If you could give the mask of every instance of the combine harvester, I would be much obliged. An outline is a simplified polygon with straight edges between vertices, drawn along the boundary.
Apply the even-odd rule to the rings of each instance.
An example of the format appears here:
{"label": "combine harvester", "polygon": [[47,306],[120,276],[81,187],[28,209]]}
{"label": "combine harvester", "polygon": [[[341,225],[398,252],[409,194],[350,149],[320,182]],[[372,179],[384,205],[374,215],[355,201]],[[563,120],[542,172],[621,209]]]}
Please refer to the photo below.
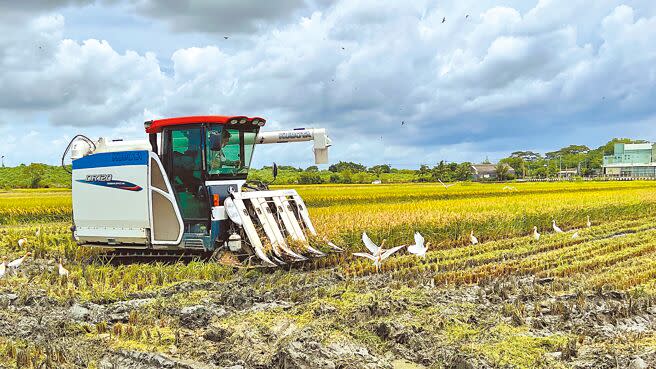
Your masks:
{"label": "combine harvester", "polygon": [[[263,266],[274,266],[326,255],[310,245],[310,240],[317,235],[304,202],[295,190],[269,190],[267,183],[246,180],[255,144],[314,141],[315,163],[327,163],[330,141],[324,129],[297,129],[285,131],[260,132],[266,121],[260,117],[230,116],[193,116],[149,121],[144,124],[148,139],[131,141],[98,139],[94,141],[82,135],[75,136],[62,156],[62,164],[70,149],[72,162],[73,236],[80,245],[113,249],[112,257],[178,257],[184,255],[209,255],[227,251],[250,264],[254,256],[260,259]],[[274,180],[277,174],[277,167],[274,163]]]}

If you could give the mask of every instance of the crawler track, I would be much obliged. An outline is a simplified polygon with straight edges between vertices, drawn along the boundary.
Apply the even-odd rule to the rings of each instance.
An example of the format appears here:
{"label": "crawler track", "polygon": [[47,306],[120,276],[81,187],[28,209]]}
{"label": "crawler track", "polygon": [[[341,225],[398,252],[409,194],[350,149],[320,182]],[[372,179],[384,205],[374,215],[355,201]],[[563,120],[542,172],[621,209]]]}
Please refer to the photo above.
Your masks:
{"label": "crawler track", "polygon": [[179,262],[188,263],[194,261],[208,261],[212,256],[212,252],[199,251],[193,250],[185,250],[181,252],[176,250],[160,250],[138,249],[112,249],[105,253],[99,254],[92,257],[91,261],[114,265],[145,263],[153,263],[158,262],[168,264]]}

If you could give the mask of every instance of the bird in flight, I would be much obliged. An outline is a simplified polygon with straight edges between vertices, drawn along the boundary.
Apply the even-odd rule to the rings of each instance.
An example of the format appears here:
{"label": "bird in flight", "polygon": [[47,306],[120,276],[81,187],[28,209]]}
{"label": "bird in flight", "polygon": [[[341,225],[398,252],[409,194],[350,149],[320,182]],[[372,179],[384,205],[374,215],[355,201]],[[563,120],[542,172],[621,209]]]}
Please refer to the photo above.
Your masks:
{"label": "bird in flight", "polygon": [[443,183],[438,177],[438,182],[446,189],[447,189],[452,186],[453,186],[458,183],[455,183],[447,184]]}
{"label": "bird in flight", "polygon": [[467,20],[469,18],[469,14],[467,14],[466,17]]}
{"label": "bird in flight", "polygon": [[375,244],[367,235],[365,231],[362,236],[362,240],[365,245],[370,253],[353,253],[353,255],[367,258],[372,260],[377,272],[379,272],[383,261],[396,252],[401,249],[405,247],[405,245],[398,246],[387,250],[383,248],[385,240],[382,241],[380,247]]}
{"label": "bird in flight", "polygon": [[442,22],[443,23],[447,22],[446,21],[446,19],[444,16]]}
{"label": "bird in flight", "polygon": [[415,244],[411,245],[407,247],[408,252],[409,252],[417,256],[424,258],[428,249],[429,245],[430,247],[430,242],[424,244],[424,238],[419,232],[415,232],[414,236]]}
{"label": "bird in flight", "polygon": [[225,41],[226,40],[229,39],[229,36],[224,36]]}
{"label": "bird in flight", "polygon": [[405,121],[402,121],[401,124],[403,127],[405,125]]}

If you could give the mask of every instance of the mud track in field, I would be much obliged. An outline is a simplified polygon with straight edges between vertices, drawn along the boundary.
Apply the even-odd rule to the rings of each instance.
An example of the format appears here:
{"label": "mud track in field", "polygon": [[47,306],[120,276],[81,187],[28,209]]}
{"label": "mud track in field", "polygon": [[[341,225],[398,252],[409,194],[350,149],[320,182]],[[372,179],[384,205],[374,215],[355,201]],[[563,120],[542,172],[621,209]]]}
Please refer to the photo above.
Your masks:
{"label": "mud track in field", "polygon": [[[97,303],[53,300],[41,289],[19,294],[6,292],[0,294],[0,330],[4,339],[29,343],[17,351],[15,362],[27,367],[31,359],[34,364],[47,363],[54,368],[257,368],[475,368],[502,367],[489,361],[484,354],[467,348],[491,339],[486,332],[500,326],[521,330],[521,338],[564,336],[560,342],[547,345],[535,362],[537,367],[608,368],[626,368],[642,363],[656,365],[656,351],[630,342],[637,342],[653,333],[656,326],[656,300],[649,296],[637,296],[615,291],[591,293],[561,293],[563,286],[553,279],[503,278],[480,285],[454,288],[435,288],[423,281],[410,288],[400,285],[385,274],[349,279],[332,270],[239,276],[229,283],[207,282],[183,283],[151,293],[136,294],[124,301]],[[116,333],[116,326],[127,332],[129,326],[157,327],[165,337],[127,339],[128,333]],[[456,329],[464,330],[470,337],[462,336]]]}

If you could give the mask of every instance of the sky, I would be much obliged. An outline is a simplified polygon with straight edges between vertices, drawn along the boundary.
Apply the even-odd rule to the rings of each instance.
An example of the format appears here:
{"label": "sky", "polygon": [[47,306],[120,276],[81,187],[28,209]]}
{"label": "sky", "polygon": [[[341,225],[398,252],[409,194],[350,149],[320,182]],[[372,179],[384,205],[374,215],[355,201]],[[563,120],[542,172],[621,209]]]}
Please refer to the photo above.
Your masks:
{"label": "sky", "polygon": [[[398,167],[414,168],[442,160],[479,162],[487,158],[494,161],[518,150],[551,151],[570,144],[583,144],[596,148],[615,136],[656,140],[656,2],[650,0],[431,1],[341,0],[161,0],[25,0],[18,2],[0,1],[0,152],[7,166],[33,162],[59,164],[63,150],[74,135],[131,139],[145,138],[142,122],[156,118],[189,115],[245,115],[266,117],[268,130],[308,127],[326,128],[333,141],[329,161],[353,161],[369,165],[386,163]],[[283,164],[306,167],[314,164],[310,142],[257,146],[253,165]]]}

